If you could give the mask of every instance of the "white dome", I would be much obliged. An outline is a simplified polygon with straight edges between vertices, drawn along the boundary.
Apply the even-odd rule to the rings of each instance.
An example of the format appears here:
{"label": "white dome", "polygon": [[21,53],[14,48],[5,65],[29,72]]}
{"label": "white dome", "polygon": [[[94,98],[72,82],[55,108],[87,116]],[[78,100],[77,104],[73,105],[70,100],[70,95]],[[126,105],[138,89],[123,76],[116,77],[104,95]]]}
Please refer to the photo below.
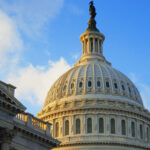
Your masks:
{"label": "white dome", "polygon": [[130,79],[120,72],[115,69],[112,68],[111,65],[105,62],[100,61],[96,60],[98,61],[89,61],[75,66],[59,78],[50,89],[47,95],[47,97],[45,103],[45,107],[54,102],[55,101],[59,100],[64,98],[70,100],[68,99],[72,97],[75,99],[81,98],[81,94],[85,99],[87,97],[104,99],[105,98],[113,99],[131,102],[132,103],[143,106],[143,104],[139,93],[137,89]]}
{"label": "white dome", "polygon": [[130,79],[120,72],[110,66],[112,65],[107,61],[103,55],[103,50],[102,45],[104,40],[104,36],[96,27],[96,22],[94,19],[96,14],[93,4],[93,1],[90,2],[90,11],[91,17],[88,23],[89,25],[87,31],[80,36],[83,54],[79,61],[67,72],[60,77],[49,90],[45,101],[44,108],[36,115],[40,118],[53,124],[52,131],[53,136],[62,142],[60,146],[54,150],[98,150],[102,149],[113,150],[137,150],[150,149],[150,114],[143,106],[140,94],[135,86]]}

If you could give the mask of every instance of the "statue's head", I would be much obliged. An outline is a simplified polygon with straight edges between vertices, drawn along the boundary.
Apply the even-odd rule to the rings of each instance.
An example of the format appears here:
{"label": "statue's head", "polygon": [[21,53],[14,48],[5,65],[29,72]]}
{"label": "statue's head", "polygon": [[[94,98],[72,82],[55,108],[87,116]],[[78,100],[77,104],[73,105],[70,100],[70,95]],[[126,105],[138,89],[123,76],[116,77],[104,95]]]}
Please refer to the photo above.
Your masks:
{"label": "statue's head", "polygon": [[90,2],[90,6],[93,6],[94,4],[93,0],[91,1]]}

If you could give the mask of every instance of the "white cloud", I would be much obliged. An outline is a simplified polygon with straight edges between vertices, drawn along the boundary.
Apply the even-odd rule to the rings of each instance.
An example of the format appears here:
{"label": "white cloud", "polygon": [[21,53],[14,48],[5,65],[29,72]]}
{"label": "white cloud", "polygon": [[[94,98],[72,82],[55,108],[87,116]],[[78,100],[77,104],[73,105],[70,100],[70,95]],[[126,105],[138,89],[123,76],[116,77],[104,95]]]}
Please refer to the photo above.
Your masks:
{"label": "white cloud", "polygon": [[16,63],[18,58],[17,57],[20,52],[20,51],[22,48],[22,39],[21,41],[20,36],[16,26],[12,19],[3,12],[0,9],[0,59],[0,67],[5,64],[6,65],[8,61],[12,64]]}
{"label": "white cloud", "polygon": [[142,98],[145,108],[149,110],[150,112],[150,86],[145,84],[140,81],[134,73],[131,73],[130,75],[131,79],[136,85],[138,88],[140,92],[140,94]]}
{"label": "white cloud", "polygon": [[[41,41],[41,39],[36,35],[40,35],[40,30],[44,30],[45,24],[48,22],[58,14],[63,5],[64,0],[54,0],[56,1],[50,0],[15,0],[11,1],[5,0],[0,0],[0,59],[0,65],[1,77],[3,76],[2,74],[8,73],[15,69],[16,65],[20,65],[20,59],[24,60],[24,57],[20,55],[22,51],[26,49],[25,45],[23,45],[23,44],[27,38],[22,35],[25,35],[21,33],[24,33],[30,36],[29,38],[33,37],[37,38],[36,39]],[[33,44],[28,42],[27,44]],[[27,40],[30,41],[29,39]]]}
{"label": "white cloud", "polygon": [[[0,0],[0,59],[0,69],[1,73],[0,75],[1,79],[9,82],[18,87],[16,91],[16,96],[19,100],[24,101],[28,101],[33,104],[42,105],[47,93],[47,92],[54,81],[63,73],[70,68],[66,61],[62,58],[58,61],[54,62],[50,61],[48,64],[48,67],[42,66],[33,66],[31,62],[21,62],[21,60],[27,60],[21,54],[22,50],[25,50],[26,48],[24,44],[26,39],[30,41],[31,37],[35,37],[37,41],[38,40],[42,40],[38,36],[43,32],[52,19],[59,13],[63,5],[64,0],[15,0],[11,1],[5,0]],[[31,64],[26,67],[21,67],[25,63]],[[23,36],[26,34],[28,36]],[[48,52],[49,56],[51,54]],[[33,43],[28,43],[31,44]]]}
{"label": "white cloud", "polygon": [[21,30],[22,31],[28,35],[33,37],[37,35],[40,29],[44,29],[44,27],[43,25],[48,22],[58,14],[63,5],[64,0],[18,0],[14,0],[10,2],[9,0],[9,2],[6,0],[0,0],[0,8],[3,10],[13,18]]}
{"label": "white cloud", "polygon": [[44,104],[44,101],[47,93],[52,84],[57,80],[60,75],[67,71],[70,67],[67,63],[62,57],[59,61],[55,62],[50,61],[48,66],[46,69],[44,66],[40,66],[34,67],[32,64],[25,68],[18,69],[17,72],[12,73],[9,75],[8,82],[18,87],[16,91],[16,97],[19,99],[26,100],[30,102],[31,104],[40,105]]}

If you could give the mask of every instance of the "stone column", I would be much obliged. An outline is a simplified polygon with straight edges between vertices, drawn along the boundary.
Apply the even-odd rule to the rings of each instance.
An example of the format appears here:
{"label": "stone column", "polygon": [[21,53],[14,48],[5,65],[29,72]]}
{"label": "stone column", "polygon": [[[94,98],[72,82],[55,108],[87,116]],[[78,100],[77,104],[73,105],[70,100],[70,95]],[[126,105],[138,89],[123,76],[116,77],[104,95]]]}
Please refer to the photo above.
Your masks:
{"label": "stone column", "polygon": [[69,117],[70,123],[70,135],[74,135],[74,120],[73,116],[71,116]]}
{"label": "stone column", "polygon": [[99,51],[101,55],[102,53],[102,43],[101,42],[103,41],[99,40]]}
{"label": "stone column", "polygon": [[89,37],[88,39],[88,54],[92,53],[91,52],[91,42]]}
{"label": "stone column", "polygon": [[99,39],[97,39],[97,45],[98,43],[97,50],[98,54],[100,54],[100,50]]}
{"label": "stone column", "polygon": [[10,150],[10,147],[12,139],[15,134],[14,135],[14,131],[6,129],[2,129],[4,130],[0,130],[0,140],[2,141],[1,146],[1,150]]}
{"label": "stone column", "polygon": [[93,120],[93,133],[96,133],[97,135],[98,131],[98,120],[97,115],[94,115]]}
{"label": "stone column", "polygon": [[110,118],[106,115],[105,125],[106,125],[105,131],[106,135],[109,135],[110,133]]}
{"label": "stone column", "polygon": [[59,119],[60,121],[59,120],[60,124],[60,132],[59,136],[62,137],[63,137],[64,134],[63,129],[64,131],[64,126],[63,119],[64,121],[63,117]]}
{"label": "stone column", "polygon": [[93,53],[95,53],[96,52],[95,47],[95,38],[93,36]]}
{"label": "stone column", "polygon": [[86,132],[86,124],[85,115],[82,115],[81,118],[81,134],[85,134]]}

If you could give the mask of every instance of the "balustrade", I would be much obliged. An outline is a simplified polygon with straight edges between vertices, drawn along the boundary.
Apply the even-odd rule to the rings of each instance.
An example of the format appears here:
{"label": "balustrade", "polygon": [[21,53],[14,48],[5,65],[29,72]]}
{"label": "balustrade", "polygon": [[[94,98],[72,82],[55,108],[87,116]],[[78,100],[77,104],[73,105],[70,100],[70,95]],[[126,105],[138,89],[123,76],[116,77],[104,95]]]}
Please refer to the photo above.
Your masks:
{"label": "balustrade", "polygon": [[45,131],[46,135],[49,135],[50,137],[51,133],[51,124],[47,122],[41,120],[28,113],[20,113],[16,115],[16,119],[21,121],[25,122],[28,127],[32,127]]}

